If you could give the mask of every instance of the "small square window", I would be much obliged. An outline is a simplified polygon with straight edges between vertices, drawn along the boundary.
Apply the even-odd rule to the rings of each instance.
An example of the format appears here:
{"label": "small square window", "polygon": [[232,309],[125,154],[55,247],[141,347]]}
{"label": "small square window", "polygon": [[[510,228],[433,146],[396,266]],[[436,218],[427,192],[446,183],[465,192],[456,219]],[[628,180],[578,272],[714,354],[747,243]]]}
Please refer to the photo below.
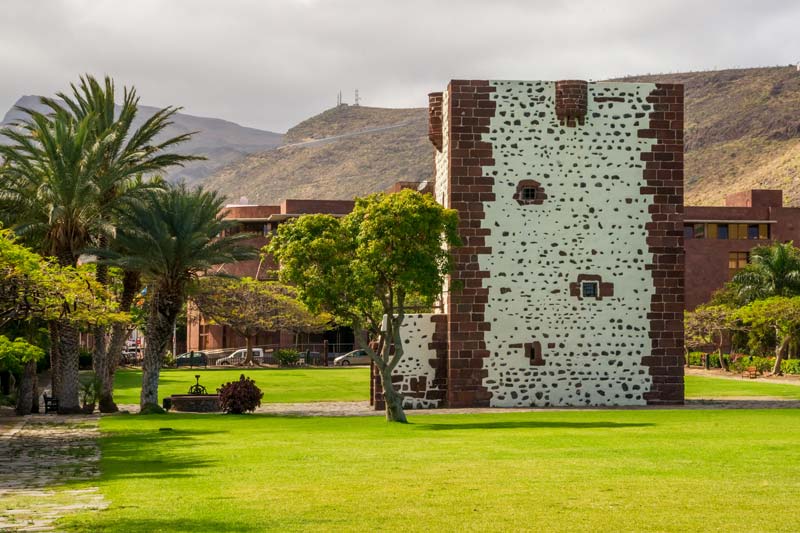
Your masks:
{"label": "small square window", "polygon": [[536,199],[536,189],[531,187],[526,187],[521,190],[520,198],[523,200],[531,201]]}
{"label": "small square window", "polygon": [[598,282],[594,281],[585,281],[581,283],[581,293],[583,298],[597,298],[599,293],[598,286]]}

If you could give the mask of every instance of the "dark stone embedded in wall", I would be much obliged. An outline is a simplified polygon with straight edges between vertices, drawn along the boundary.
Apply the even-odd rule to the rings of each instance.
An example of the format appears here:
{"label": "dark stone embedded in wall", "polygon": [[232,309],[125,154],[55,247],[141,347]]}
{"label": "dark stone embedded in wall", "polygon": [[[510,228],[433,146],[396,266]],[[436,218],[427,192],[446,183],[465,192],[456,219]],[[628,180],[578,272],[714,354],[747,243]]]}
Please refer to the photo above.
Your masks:
{"label": "dark stone embedded in wall", "polygon": [[534,180],[526,179],[519,181],[513,198],[519,205],[541,205],[547,197],[547,195],[540,183]]}
{"label": "dark stone embedded in wall", "polygon": [[556,96],[556,115],[562,126],[573,127],[578,125],[583,125],[587,111],[587,106],[588,82],[580,80],[562,80],[556,82],[555,86]]}
{"label": "dark stone embedded in wall", "polygon": [[443,141],[442,118],[443,92],[433,92],[428,94],[429,100],[429,122],[428,135],[429,139],[439,152],[442,150]]}

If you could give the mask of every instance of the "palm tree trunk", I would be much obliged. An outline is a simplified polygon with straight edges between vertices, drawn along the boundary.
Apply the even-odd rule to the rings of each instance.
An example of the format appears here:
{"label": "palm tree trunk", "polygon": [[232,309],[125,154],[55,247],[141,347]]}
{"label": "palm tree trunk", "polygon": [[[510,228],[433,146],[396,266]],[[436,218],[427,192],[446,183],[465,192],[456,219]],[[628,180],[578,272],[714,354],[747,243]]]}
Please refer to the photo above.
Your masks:
{"label": "palm tree trunk", "polygon": [[[106,362],[104,372],[96,375],[100,382],[99,407],[100,413],[110,413],[117,412],[118,408],[113,398],[114,377],[120,362],[123,347],[130,332],[129,325],[124,323],[114,323],[111,329],[111,339],[108,346]],[[126,270],[123,274],[122,284],[123,288],[119,308],[121,312],[130,312],[134,300],[141,288],[141,278],[140,273]]]}
{"label": "palm tree trunk", "polygon": [[67,321],[59,321],[58,327],[59,359],[60,381],[58,398],[59,402],[59,413],[68,414],[81,412],[79,401],[79,333],[76,327]]}
{"label": "palm tree trunk", "polygon": [[[92,361],[96,378],[102,382],[104,376],[106,376],[108,371],[108,326],[95,326],[92,331],[94,339],[94,351]],[[98,264],[96,267],[95,277],[96,281],[104,287],[108,285],[108,266],[103,264]],[[100,243],[100,247],[104,249],[107,245],[107,239],[101,236]]]}
{"label": "palm tree trunk", "polygon": [[37,393],[36,380],[36,360],[31,360],[25,364],[21,381],[17,389],[17,401],[15,411],[18,416],[23,416],[31,414],[33,407],[35,397]]}
{"label": "palm tree trunk", "polygon": [[160,370],[168,343],[172,335],[177,316],[183,302],[179,290],[173,290],[155,289],[151,295],[146,332],[146,344],[142,369],[142,387],[140,401],[140,409],[145,410],[154,408],[159,410],[158,399],[158,389]]}
{"label": "palm tree trunk", "polygon": [[60,353],[60,348],[58,322],[53,320],[48,323],[50,342],[50,362],[51,384],[51,396],[55,398],[59,398],[61,379],[60,362],[61,358]]}

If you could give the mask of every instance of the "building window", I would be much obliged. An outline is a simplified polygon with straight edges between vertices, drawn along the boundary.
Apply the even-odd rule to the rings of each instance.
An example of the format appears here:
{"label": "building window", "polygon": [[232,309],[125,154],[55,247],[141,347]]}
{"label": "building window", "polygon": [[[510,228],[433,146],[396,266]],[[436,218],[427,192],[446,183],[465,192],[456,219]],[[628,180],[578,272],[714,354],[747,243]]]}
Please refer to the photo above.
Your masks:
{"label": "building window", "polygon": [[717,230],[717,239],[725,240],[729,239],[729,225],[727,224],[719,224]]}
{"label": "building window", "polygon": [[685,224],[684,227],[684,238],[687,239],[692,239],[694,236],[694,228],[692,224]]}
{"label": "building window", "polygon": [[540,205],[547,199],[547,195],[540,183],[534,180],[527,179],[518,181],[513,198],[519,205]]}
{"label": "building window", "polygon": [[595,281],[585,281],[581,283],[581,294],[583,298],[597,298],[599,295],[599,283]]}
{"label": "building window", "polygon": [[520,196],[522,200],[527,200],[532,201],[536,199],[536,189],[531,187],[522,188]]}
{"label": "building window", "polygon": [[762,223],[758,225],[759,229],[759,234],[758,238],[762,240],[766,240],[770,238],[769,231],[770,226],[767,224]]}
{"label": "building window", "polygon": [[705,238],[705,224],[703,223],[696,223],[693,230],[694,232],[694,238],[696,238],[700,239]]}
{"label": "building window", "polygon": [[729,278],[732,278],[736,273],[747,265],[749,260],[749,252],[729,252],[729,263],[728,267],[729,271]]}

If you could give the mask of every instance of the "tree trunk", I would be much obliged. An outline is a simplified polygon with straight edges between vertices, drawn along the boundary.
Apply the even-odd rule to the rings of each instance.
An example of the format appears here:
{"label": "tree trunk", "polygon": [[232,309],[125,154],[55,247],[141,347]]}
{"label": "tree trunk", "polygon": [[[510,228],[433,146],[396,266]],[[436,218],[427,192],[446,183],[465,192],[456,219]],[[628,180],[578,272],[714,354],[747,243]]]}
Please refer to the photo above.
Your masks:
{"label": "tree trunk", "polygon": [[170,291],[162,289],[155,289],[151,295],[146,332],[146,342],[142,370],[142,387],[140,401],[140,407],[143,411],[148,408],[161,408],[158,404],[158,390],[160,371],[164,355],[171,337],[178,313],[183,302],[180,295],[180,291]]}
{"label": "tree trunk", "polygon": [[60,338],[57,321],[53,320],[48,323],[50,339],[50,363],[51,385],[51,396],[55,398],[59,398],[61,380],[60,359]]}
{"label": "tree trunk", "polygon": [[36,360],[31,360],[26,363],[24,367],[21,381],[17,389],[17,399],[15,411],[18,416],[22,416],[31,414],[34,402],[36,374]]}
{"label": "tree trunk", "polygon": [[253,335],[245,335],[246,339],[246,355],[244,363],[245,366],[253,366]]}
{"label": "tree trunk", "polygon": [[385,403],[386,417],[387,421],[394,422],[407,423],[407,419],[403,407],[403,395],[396,391],[391,379],[391,372],[387,370],[381,370],[381,376]]}
{"label": "tree trunk", "polygon": [[59,321],[58,328],[59,335],[58,339],[59,347],[60,370],[59,401],[59,413],[68,414],[81,412],[79,400],[79,333],[76,327],[65,321]]}
{"label": "tree trunk", "polygon": [[725,371],[729,370],[728,369],[726,364],[723,358],[722,348],[722,344],[720,340],[720,344],[718,347],[718,356],[720,364],[720,368]]}
{"label": "tree trunk", "polygon": [[[123,348],[130,333],[129,325],[122,323],[114,323],[111,328],[111,339],[108,345],[106,362],[104,372],[96,375],[100,381],[99,402],[99,409],[101,413],[110,413],[117,412],[118,408],[113,398],[114,377],[120,362]],[[140,273],[126,270],[123,274],[122,284],[123,288],[119,308],[120,312],[130,312],[135,298],[141,288],[141,278]]]}
{"label": "tree trunk", "polygon": [[787,336],[781,343],[776,350],[776,354],[775,363],[772,372],[775,375],[782,375],[781,367],[781,363],[784,357],[785,352],[788,349],[789,339]]}

